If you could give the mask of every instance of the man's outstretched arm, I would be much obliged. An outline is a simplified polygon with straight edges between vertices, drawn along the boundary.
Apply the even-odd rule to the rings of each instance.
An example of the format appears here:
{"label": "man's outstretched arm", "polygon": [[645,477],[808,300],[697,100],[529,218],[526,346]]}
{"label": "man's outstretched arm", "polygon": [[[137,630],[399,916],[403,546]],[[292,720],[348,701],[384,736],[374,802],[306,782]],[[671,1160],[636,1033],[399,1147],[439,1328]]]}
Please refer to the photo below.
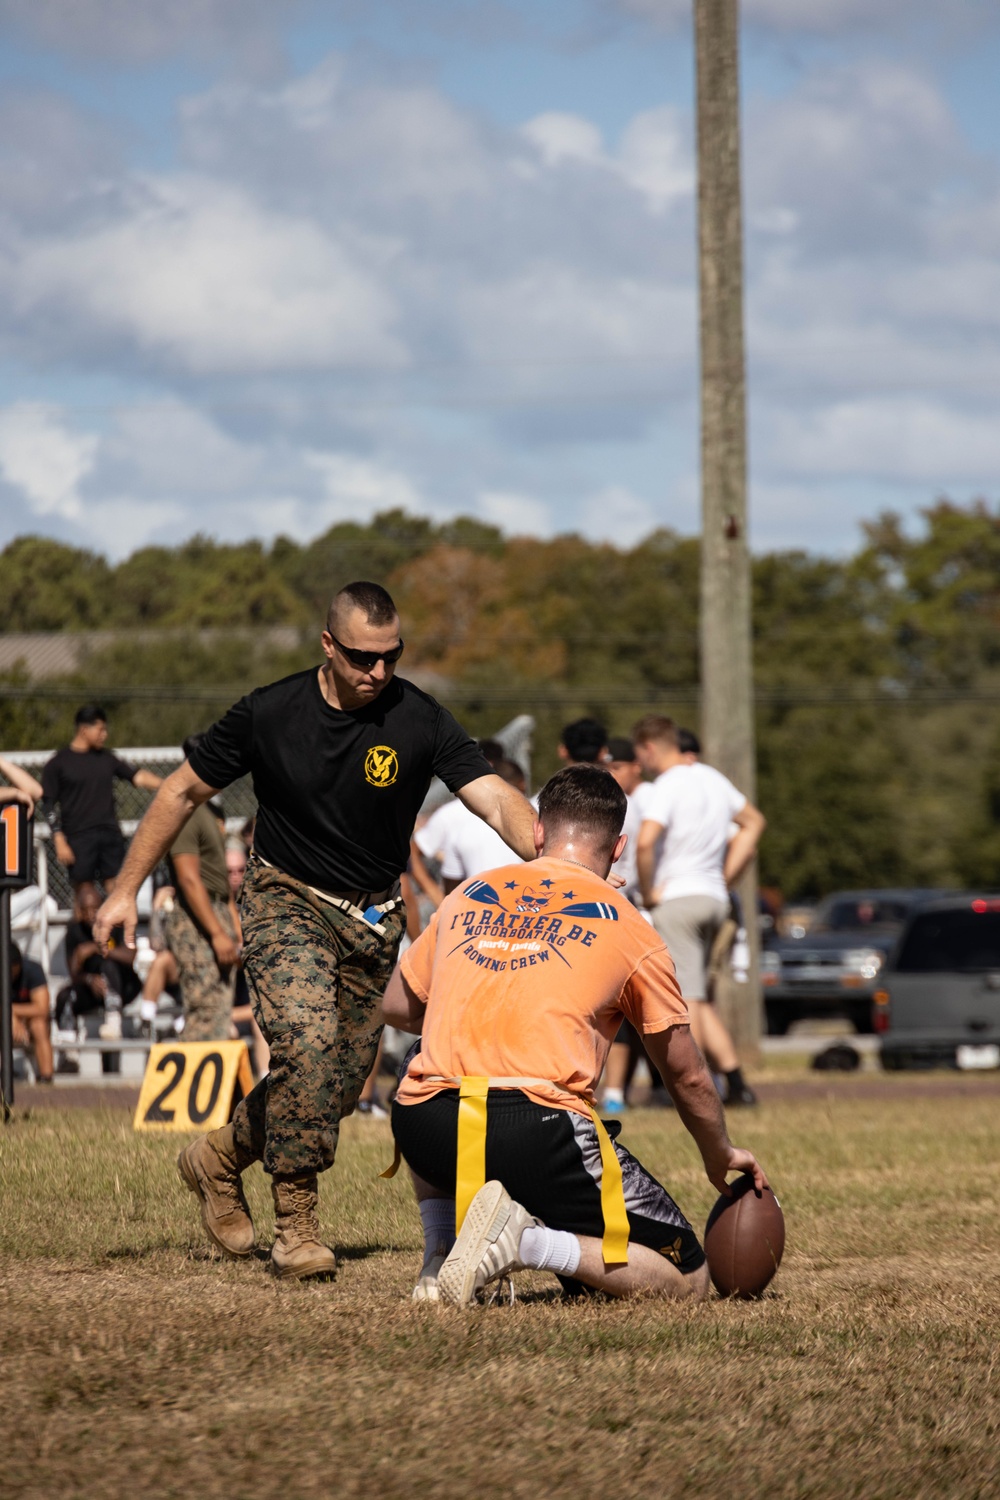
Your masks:
{"label": "man's outstretched arm", "polygon": [[526,862],[536,857],[534,833],[535,812],[528,800],[522,794],[496,774],[490,774],[475,779],[459,789],[457,795],[464,805],[496,831],[507,845]]}
{"label": "man's outstretched arm", "polygon": [[733,1146],[728,1137],[722,1104],[702,1055],[692,1036],[688,1025],[677,1025],[666,1030],[643,1034],[643,1042],[673,1098],[682,1121],[698,1145],[709,1180],[722,1192],[728,1191],[726,1177],[728,1172],[751,1172],[758,1190],[768,1185],[766,1176],[752,1153]]}
{"label": "man's outstretched arm", "polygon": [[103,904],[94,923],[94,939],[104,945],[115,925],[124,924],[125,946],[134,947],[136,921],[136,895],[143,881],[171,846],[196,807],[212,798],[218,790],[203,782],[186,761],[164,780],[135,833],[113,893]]}

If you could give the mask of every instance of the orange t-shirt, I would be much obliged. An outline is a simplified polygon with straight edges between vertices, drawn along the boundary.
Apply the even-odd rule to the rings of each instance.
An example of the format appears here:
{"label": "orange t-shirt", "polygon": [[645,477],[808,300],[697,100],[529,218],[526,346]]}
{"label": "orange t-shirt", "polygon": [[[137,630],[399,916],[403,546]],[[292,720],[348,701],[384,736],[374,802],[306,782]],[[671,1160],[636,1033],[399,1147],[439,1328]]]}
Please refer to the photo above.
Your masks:
{"label": "orange t-shirt", "polygon": [[658,1032],[688,1021],[688,1008],[680,993],[672,961],[662,939],[626,899],[595,874],[569,861],[544,857],[529,864],[512,865],[476,876],[451,893],[401,960],[403,976],[427,1008],[420,1046],[397,1093],[400,1103],[415,1103],[453,1085],[432,1079],[469,1076],[551,1079],[551,1085],[523,1087],[533,1101],[586,1114],[623,1014],[642,1033]]}

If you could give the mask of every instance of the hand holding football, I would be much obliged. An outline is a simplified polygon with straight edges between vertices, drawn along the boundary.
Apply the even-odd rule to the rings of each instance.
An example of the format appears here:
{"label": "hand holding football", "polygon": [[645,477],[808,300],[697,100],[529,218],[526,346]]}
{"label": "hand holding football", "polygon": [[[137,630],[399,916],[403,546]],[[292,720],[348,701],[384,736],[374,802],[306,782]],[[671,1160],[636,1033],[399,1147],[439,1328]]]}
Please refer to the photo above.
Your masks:
{"label": "hand holding football", "polygon": [[760,1295],[771,1281],[781,1261],[785,1239],[784,1219],[780,1206],[769,1187],[758,1193],[750,1174],[744,1174],[730,1184],[732,1196],[720,1195],[707,1220],[704,1239],[704,1246],[712,1282],[721,1296],[750,1299]]}

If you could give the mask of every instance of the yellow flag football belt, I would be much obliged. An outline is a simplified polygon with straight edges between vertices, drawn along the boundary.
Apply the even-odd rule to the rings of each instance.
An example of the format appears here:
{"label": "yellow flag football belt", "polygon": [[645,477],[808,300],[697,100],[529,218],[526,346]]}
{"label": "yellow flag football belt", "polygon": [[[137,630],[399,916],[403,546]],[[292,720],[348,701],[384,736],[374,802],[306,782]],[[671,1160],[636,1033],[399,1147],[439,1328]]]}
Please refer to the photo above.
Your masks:
{"label": "yellow flag football belt", "polygon": [[[459,1086],[459,1097],[456,1185],[456,1229],[460,1230],[472,1199],[486,1182],[487,1097],[490,1088],[552,1088],[551,1081],[533,1078],[446,1077],[433,1075],[427,1081]],[[602,1252],[605,1264],[624,1264],[628,1258],[629,1228],[620,1163],[609,1135],[593,1106],[588,1106],[597,1134],[602,1163],[601,1202],[604,1225]],[[398,1158],[382,1176],[393,1176],[398,1165]]]}

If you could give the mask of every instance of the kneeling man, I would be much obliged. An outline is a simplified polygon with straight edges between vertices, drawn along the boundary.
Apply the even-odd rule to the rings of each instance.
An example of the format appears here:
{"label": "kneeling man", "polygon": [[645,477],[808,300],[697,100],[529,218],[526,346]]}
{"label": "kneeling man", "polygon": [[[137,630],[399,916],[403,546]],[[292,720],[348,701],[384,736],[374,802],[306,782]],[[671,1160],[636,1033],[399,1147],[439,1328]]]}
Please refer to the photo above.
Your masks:
{"label": "kneeling man", "polygon": [[669,954],[660,936],[605,879],[622,850],[626,797],[614,779],[599,767],[571,766],[555,774],[539,795],[535,839],[538,859],[477,875],[448,896],[395,971],[383,1000],[386,1022],[422,1035],[395,1097],[392,1122],[396,1142],[413,1175],[425,1233],[425,1259],[414,1298],[468,1305],[489,1282],[523,1268],[552,1269],[570,1288],[581,1283],[618,1297],[651,1292],[672,1297],[705,1296],[709,1283],[704,1254],[693,1230],[667,1190],[615,1140],[595,1114],[595,1089],[623,1015],[638,1029],[700,1151],[709,1181],[725,1191],[727,1172],[751,1171],[759,1188],[767,1181],[753,1155],[730,1144],[719,1097],[692,1034]]}

